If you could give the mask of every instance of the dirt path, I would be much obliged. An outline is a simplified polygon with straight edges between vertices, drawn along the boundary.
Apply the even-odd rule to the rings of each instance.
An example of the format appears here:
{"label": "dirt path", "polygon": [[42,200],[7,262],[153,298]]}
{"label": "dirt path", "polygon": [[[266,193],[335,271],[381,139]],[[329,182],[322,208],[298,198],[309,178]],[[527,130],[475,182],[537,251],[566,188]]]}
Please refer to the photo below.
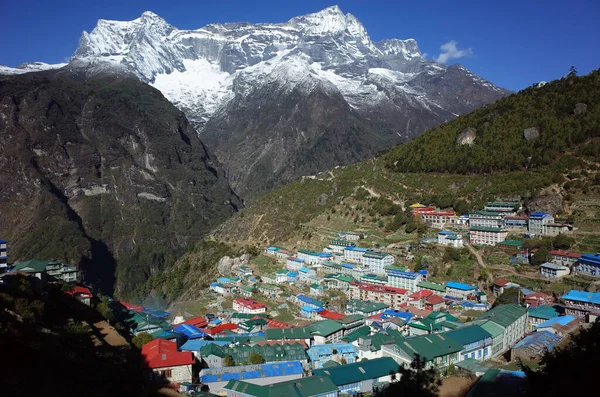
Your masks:
{"label": "dirt path", "polygon": [[464,397],[470,388],[474,381],[469,379],[455,376],[451,376],[442,380],[442,384],[439,390],[439,397]]}
{"label": "dirt path", "polygon": [[[371,188],[364,185],[361,186],[361,187],[368,191],[373,197],[378,198],[382,195]],[[384,197],[388,199],[389,199],[395,204],[399,205],[402,209],[404,211],[405,209],[404,202],[398,200],[392,199],[388,198],[390,197]]]}
{"label": "dirt path", "polygon": [[100,321],[93,324],[93,326],[99,333],[102,337],[105,343],[109,344],[109,345],[118,347],[123,346],[129,345],[125,338],[122,337],[108,322],[104,321]]}

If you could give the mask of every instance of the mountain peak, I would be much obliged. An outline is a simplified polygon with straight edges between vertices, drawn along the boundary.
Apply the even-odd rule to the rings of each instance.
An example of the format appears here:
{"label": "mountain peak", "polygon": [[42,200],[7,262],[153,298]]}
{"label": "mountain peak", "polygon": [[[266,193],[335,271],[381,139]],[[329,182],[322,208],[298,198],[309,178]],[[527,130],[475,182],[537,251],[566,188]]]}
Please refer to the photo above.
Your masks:
{"label": "mountain peak", "polygon": [[311,35],[319,35],[340,33],[346,30],[347,24],[346,16],[342,11],[339,6],[335,5],[314,13],[309,14],[292,18],[288,23],[305,33]]}

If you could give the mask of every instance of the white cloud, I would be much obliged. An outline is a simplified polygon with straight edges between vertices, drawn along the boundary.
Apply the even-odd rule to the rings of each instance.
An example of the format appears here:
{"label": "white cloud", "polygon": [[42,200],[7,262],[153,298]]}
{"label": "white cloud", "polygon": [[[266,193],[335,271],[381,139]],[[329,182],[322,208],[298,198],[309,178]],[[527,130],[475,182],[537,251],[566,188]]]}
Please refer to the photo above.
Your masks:
{"label": "white cloud", "polygon": [[440,55],[434,60],[440,63],[444,63],[444,64],[453,59],[458,59],[463,57],[472,55],[472,49],[470,48],[458,50],[457,46],[458,42],[451,40],[440,47],[441,51]]}

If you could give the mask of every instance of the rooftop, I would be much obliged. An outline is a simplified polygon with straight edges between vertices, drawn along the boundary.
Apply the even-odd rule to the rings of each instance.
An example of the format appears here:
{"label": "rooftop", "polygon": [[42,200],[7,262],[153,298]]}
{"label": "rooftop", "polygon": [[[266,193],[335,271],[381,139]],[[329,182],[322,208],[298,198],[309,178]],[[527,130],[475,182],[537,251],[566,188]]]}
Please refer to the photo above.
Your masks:
{"label": "rooftop", "polygon": [[499,233],[504,231],[501,228],[487,227],[473,226],[469,228],[472,231],[491,232]]}
{"label": "rooftop", "polygon": [[516,344],[513,349],[527,348],[533,350],[537,354],[541,355],[546,351],[550,351],[560,343],[563,338],[548,331],[544,331],[542,332],[535,332],[527,336]]}
{"label": "rooftop", "polygon": [[493,308],[478,318],[481,319],[488,319],[504,327],[507,327],[512,324],[516,321],[521,317],[527,314],[527,309],[519,305],[515,304],[506,304],[504,305],[499,305]]}
{"label": "rooftop", "polygon": [[283,396],[296,397],[307,397],[332,393],[337,393],[338,389],[336,385],[332,382],[330,378],[326,376],[312,376],[299,379],[262,386],[256,385],[240,380],[230,380],[224,388],[241,395],[257,397],[279,397]]}
{"label": "rooftop", "polygon": [[433,334],[429,335],[424,335],[408,338],[407,338],[397,346],[414,358],[418,354],[427,361],[429,361],[437,357],[458,352],[462,350],[462,346],[451,339],[447,338],[444,334]]}
{"label": "rooftop", "polygon": [[445,285],[435,283],[426,281],[423,281],[417,284],[417,285],[422,288],[436,291],[441,292],[445,292]]}
{"label": "rooftop", "polygon": [[553,318],[557,317],[561,314],[553,307],[548,305],[541,305],[528,309],[529,317],[545,319],[547,320]]}
{"label": "rooftop", "polygon": [[475,290],[478,288],[475,286],[457,282],[456,282],[451,281],[446,283],[446,287],[465,291]]}
{"label": "rooftop", "polygon": [[584,291],[575,290],[571,290],[567,294],[560,297],[565,300],[570,300],[579,302],[590,303],[600,305],[600,292],[593,293]]}
{"label": "rooftop", "polygon": [[365,380],[375,379],[389,375],[391,373],[397,373],[399,367],[395,360],[389,357],[383,357],[354,363],[350,364],[332,367],[324,369],[319,369],[312,371],[316,375],[321,375],[328,376],[337,387]]}

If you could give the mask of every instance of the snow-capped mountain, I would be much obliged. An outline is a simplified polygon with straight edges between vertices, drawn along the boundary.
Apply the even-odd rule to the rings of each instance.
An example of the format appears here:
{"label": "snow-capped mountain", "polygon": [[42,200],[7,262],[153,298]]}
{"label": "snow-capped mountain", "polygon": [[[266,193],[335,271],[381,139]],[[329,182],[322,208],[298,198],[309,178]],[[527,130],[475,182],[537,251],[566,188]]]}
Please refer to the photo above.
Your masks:
{"label": "snow-capped mountain", "polygon": [[[507,92],[474,75],[460,65],[448,66],[427,60],[423,57],[415,40],[393,39],[373,42],[364,27],[355,16],[343,13],[337,5],[312,14],[295,17],[286,22],[258,24],[242,23],[211,24],[196,30],[179,30],[154,13],[146,12],[131,22],[100,20],[91,33],[84,32],[67,68],[89,76],[108,73],[136,77],[158,89],[187,115],[208,146],[225,166],[233,185],[240,194],[250,197],[299,175],[358,160],[396,143],[403,142],[440,123],[504,96]],[[311,160],[308,169],[303,159],[308,149],[318,157],[320,148],[326,151],[325,159]],[[338,116],[336,121],[327,114],[329,108]]]}
{"label": "snow-capped mountain", "polygon": [[0,75],[14,75],[27,73],[59,69],[67,65],[67,63],[51,64],[40,62],[34,62],[30,63],[24,63],[20,65],[15,68],[8,67],[0,64]]}

